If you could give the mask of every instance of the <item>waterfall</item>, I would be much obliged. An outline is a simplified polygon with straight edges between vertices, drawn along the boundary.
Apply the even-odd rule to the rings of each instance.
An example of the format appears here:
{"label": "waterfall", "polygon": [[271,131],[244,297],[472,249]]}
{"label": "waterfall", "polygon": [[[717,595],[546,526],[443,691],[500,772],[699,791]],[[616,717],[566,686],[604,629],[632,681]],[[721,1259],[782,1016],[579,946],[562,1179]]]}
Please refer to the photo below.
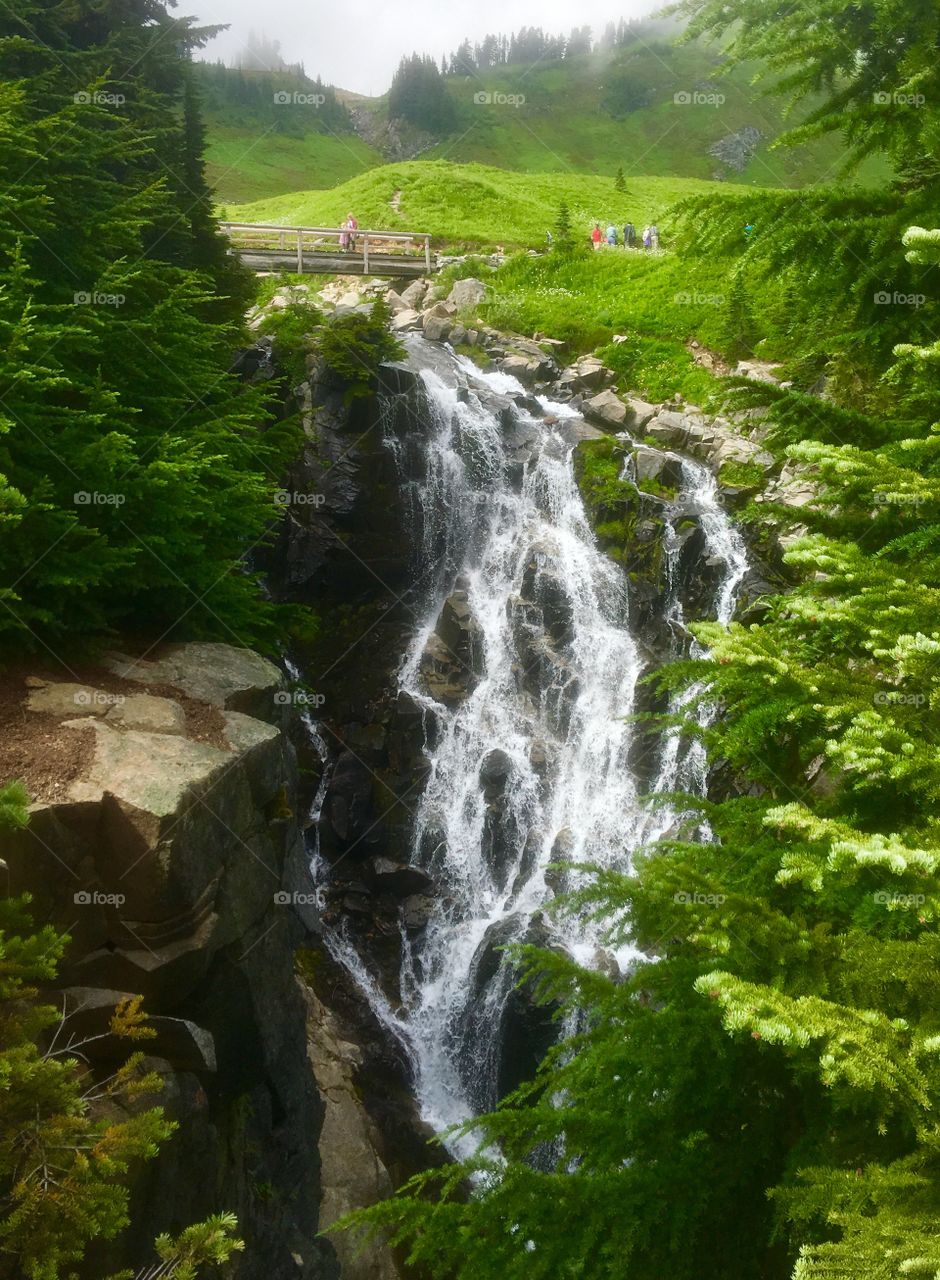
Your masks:
{"label": "waterfall", "polygon": [[[391,440],[413,517],[420,621],[400,665],[399,686],[426,713],[429,773],[414,814],[412,862],[432,876],[439,890],[432,916],[418,936],[402,927],[401,1001],[393,1006],[342,926],[329,936],[330,947],[358,981],[379,1018],[404,1044],[413,1067],[417,1097],[424,1117],[439,1131],[495,1104],[526,1038],[512,1024],[521,1017],[513,970],[499,948],[523,940],[563,949],[582,962],[626,969],[634,955],[603,953],[601,928],[544,912],[551,897],[580,883],[577,862],[627,870],[634,854],[681,819],[661,797],[675,790],[703,791],[707,766],[701,746],[670,730],[659,741],[651,778],[642,783],[630,761],[637,731],[630,720],[652,657],[639,636],[628,576],[597,547],[575,479],[572,456],[580,417],[566,406],[540,398],[541,413],[508,404],[529,394],[507,374],[491,373],[416,341],[412,360],[419,365],[428,415],[419,435]],[[701,463],[676,457],[681,483],[664,512],[664,622],[674,635],[673,655],[688,652],[679,525],[695,524],[716,584],[710,616],[729,622],[747,563],[743,542],[721,507],[716,480]],[[445,697],[426,678],[428,655],[438,646],[460,663],[465,681],[460,696]],[[671,708],[708,721],[700,687],[673,698]],[[459,644],[441,640],[441,618],[448,609],[464,618]]]}

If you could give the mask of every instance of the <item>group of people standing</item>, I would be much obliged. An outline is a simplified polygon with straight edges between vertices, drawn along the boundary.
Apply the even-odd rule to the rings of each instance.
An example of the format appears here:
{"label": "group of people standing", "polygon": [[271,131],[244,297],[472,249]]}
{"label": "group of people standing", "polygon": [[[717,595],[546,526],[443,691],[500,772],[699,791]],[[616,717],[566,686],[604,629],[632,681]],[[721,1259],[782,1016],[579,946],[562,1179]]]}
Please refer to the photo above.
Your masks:
{"label": "group of people standing", "polygon": [[591,235],[594,251],[600,250],[603,245],[614,247],[619,245],[632,249],[642,247],[648,250],[659,250],[659,228],[654,224],[647,225],[639,237],[633,222],[627,222],[622,228],[622,240],[619,228],[611,222],[603,232],[599,222],[595,222]]}

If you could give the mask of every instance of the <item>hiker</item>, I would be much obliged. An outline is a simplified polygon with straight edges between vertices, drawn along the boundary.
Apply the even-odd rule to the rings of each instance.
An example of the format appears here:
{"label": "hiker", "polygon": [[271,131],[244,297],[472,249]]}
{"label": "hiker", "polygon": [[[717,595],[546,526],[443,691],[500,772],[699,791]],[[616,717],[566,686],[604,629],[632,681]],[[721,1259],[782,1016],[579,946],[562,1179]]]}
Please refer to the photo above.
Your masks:
{"label": "hiker", "polygon": [[658,227],[654,224],[652,224],[649,229],[650,233],[650,247],[655,251],[659,251],[659,234]]}
{"label": "hiker", "polygon": [[643,231],[642,236],[642,241],[644,249],[650,249],[652,245],[651,226],[646,226]]}
{"label": "hiker", "polygon": [[603,236],[599,223],[595,222],[594,227],[591,233],[591,238],[594,250],[598,251],[601,247]]}
{"label": "hiker", "polygon": [[615,225],[611,223],[608,225],[606,233],[606,239],[608,246],[615,247],[617,244],[617,230]]}
{"label": "hiker", "polygon": [[342,233],[340,237],[340,246],[343,251],[350,251],[355,250],[356,244],[356,240],[355,231],[358,230],[358,221],[350,210],[343,225]]}
{"label": "hiker", "polygon": [[546,242],[548,247],[552,247],[554,242],[554,237],[552,231],[548,230],[546,233]]}
{"label": "hiker", "polygon": [[634,249],[636,241],[636,230],[632,222],[627,222],[624,227],[624,247]]}
{"label": "hiker", "polygon": [[752,234],[754,229],[754,225],[749,222],[744,226],[744,236],[746,240],[750,240]]}

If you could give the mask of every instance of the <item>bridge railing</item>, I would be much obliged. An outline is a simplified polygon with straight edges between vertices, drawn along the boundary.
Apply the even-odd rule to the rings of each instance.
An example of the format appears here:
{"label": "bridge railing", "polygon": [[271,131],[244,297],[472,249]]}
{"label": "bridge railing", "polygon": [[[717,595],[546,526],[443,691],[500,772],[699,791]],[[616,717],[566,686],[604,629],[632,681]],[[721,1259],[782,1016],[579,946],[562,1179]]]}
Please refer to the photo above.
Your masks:
{"label": "bridge railing", "polygon": [[[423,251],[427,272],[432,272],[430,233],[394,232],[359,228],[351,232],[341,228],[330,228],[235,222],[220,222],[219,227],[232,241],[234,247],[242,251],[278,251],[297,255],[297,273],[303,273],[304,253],[323,252],[325,246],[332,246],[334,241],[339,252],[362,254],[364,272],[368,270],[370,253],[399,254],[404,257],[416,257]],[[348,244],[351,236],[354,247],[343,248],[344,238]]]}

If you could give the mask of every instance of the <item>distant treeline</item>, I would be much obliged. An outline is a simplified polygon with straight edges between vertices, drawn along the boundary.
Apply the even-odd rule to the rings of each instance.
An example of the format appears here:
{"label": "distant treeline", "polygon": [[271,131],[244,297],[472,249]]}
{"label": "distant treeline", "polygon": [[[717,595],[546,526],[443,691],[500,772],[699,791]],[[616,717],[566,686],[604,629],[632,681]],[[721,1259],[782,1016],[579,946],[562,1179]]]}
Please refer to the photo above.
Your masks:
{"label": "distant treeline", "polygon": [[216,117],[228,111],[234,116],[250,114],[254,120],[260,118],[270,122],[278,132],[294,133],[300,129],[321,132],[348,132],[353,130],[352,120],[344,104],[337,99],[334,89],[319,78],[311,79],[304,72],[302,66],[263,70],[232,68],[221,63],[194,62],[193,67],[202,99],[207,110]]}
{"label": "distant treeline", "polygon": [[488,35],[476,45],[465,39],[454,53],[442,59],[441,70],[443,74],[471,74],[504,65],[530,64],[539,61],[559,60],[625,46],[647,38],[654,39],[662,35],[664,24],[635,19],[629,20],[621,19],[616,23],[608,23],[598,41],[594,43],[591,25],[573,28],[568,35],[547,33],[540,27],[523,27],[516,33],[508,35]]}

